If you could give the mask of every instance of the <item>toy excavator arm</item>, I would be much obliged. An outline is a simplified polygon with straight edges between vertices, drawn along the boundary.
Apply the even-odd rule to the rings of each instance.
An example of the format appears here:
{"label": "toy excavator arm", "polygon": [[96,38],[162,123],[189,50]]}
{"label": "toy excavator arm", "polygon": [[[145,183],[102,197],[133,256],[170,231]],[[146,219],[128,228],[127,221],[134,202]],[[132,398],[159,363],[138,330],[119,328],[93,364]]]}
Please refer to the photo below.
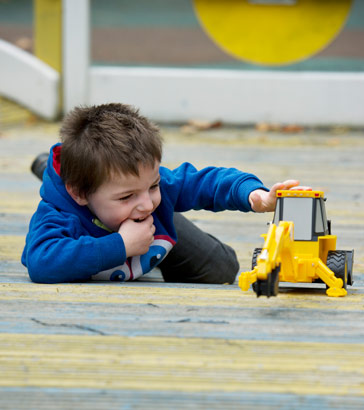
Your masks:
{"label": "toy excavator arm", "polygon": [[[257,258],[257,265],[250,271],[242,272],[239,278],[239,286],[243,291],[247,291],[251,284],[259,283],[254,289],[259,297],[260,294],[266,294],[267,296],[274,295],[278,293],[279,272],[280,268],[282,250],[293,250],[293,222],[281,221],[278,226],[274,224],[271,224],[265,239],[264,245],[260,254]],[[263,284],[265,286],[259,286]]]}

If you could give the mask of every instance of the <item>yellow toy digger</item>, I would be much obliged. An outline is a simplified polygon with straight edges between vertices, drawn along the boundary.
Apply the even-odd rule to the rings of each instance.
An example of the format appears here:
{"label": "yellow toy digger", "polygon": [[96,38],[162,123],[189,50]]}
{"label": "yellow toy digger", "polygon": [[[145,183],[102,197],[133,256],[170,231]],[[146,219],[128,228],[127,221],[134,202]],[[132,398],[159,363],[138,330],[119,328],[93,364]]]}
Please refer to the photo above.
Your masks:
{"label": "yellow toy digger", "polygon": [[318,191],[289,190],[278,190],[277,195],[277,202],[273,221],[267,233],[262,235],[265,240],[263,248],[255,248],[252,259],[252,271],[242,272],[239,278],[239,286],[244,292],[249,289],[251,283],[256,295],[276,296],[278,292],[279,281],[299,283],[325,282],[327,288],[326,292],[328,296],[337,297],[347,295],[347,285],[353,285],[353,261],[354,251],[336,250],[336,236],[331,234],[331,224],[326,217],[324,192]]}

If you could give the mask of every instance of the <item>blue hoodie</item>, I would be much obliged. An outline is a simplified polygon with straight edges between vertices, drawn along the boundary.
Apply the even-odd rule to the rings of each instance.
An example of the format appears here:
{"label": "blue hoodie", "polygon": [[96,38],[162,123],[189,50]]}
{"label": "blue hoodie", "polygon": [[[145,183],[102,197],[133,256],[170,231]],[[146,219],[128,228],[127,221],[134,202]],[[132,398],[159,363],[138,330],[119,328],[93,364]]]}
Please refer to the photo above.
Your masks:
{"label": "blue hoodie", "polygon": [[156,229],[153,242],[148,252],[143,255],[127,258],[123,239],[119,233],[109,231],[102,226],[86,206],[79,206],[67,192],[60,175],[60,160],[61,144],[57,144],[52,147],[40,192],[41,200],[36,211],[31,220],[21,261],[27,268],[32,281],[42,283],[52,283],[97,280],[133,280],[147,273],[161,262],[176,243],[177,238],[173,223],[173,212],[204,209],[214,211],[231,210],[252,211],[248,198],[252,191],[258,189],[266,189],[262,183],[256,176],[231,168],[207,167],[199,171],[189,163],[184,163],[174,170],[160,166],[160,179],[161,203],[153,214],[154,222]]}

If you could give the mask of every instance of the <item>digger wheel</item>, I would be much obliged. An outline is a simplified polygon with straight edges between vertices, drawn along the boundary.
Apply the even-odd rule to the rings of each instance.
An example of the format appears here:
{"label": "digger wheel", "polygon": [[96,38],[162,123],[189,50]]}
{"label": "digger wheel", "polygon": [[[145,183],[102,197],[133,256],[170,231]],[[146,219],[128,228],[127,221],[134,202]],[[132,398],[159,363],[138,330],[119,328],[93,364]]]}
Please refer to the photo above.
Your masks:
{"label": "digger wheel", "polygon": [[252,260],[252,269],[254,269],[254,268],[257,264],[257,258],[260,253],[261,253],[262,249],[263,248],[255,248],[253,253]]}
{"label": "digger wheel", "polygon": [[347,284],[351,286],[354,282],[353,273],[354,253],[354,250],[350,251],[345,251],[347,256]]}
{"label": "digger wheel", "polygon": [[279,287],[279,278],[280,266],[279,266],[273,270],[268,276],[269,277],[265,280],[259,280],[259,279],[252,285],[253,289],[257,295],[257,297],[261,296],[261,295],[269,297],[272,296],[276,296],[278,295]]}
{"label": "digger wheel", "polygon": [[342,279],[343,283],[343,288],[347,290],[348,276],[348,266],[347,255],[345,251],[329,251],[327,258],[327,264],[326,262],[327,267],[333,271],[335,277]]}

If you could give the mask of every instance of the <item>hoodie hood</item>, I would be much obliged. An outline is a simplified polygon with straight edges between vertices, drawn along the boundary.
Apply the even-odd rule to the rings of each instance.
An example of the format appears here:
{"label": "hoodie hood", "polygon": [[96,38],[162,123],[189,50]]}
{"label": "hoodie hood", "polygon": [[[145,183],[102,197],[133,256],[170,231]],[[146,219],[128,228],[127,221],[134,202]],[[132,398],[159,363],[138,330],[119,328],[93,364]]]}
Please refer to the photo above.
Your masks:
{"label": "hoodie hood", "polygon": [[46,202],[54,205],[59,211],[78,215],[82,223],[90,233],[97,236],[107,233],[104,229],[94,224],[95,216],[90,211],[87,206],[79,206],[68,193],[64,183],[60,176],[61,164],[60,164],[62,144],[57,142],[51,149],[46,168],[43,175],[43,184],[40,190],[40,197]]}

